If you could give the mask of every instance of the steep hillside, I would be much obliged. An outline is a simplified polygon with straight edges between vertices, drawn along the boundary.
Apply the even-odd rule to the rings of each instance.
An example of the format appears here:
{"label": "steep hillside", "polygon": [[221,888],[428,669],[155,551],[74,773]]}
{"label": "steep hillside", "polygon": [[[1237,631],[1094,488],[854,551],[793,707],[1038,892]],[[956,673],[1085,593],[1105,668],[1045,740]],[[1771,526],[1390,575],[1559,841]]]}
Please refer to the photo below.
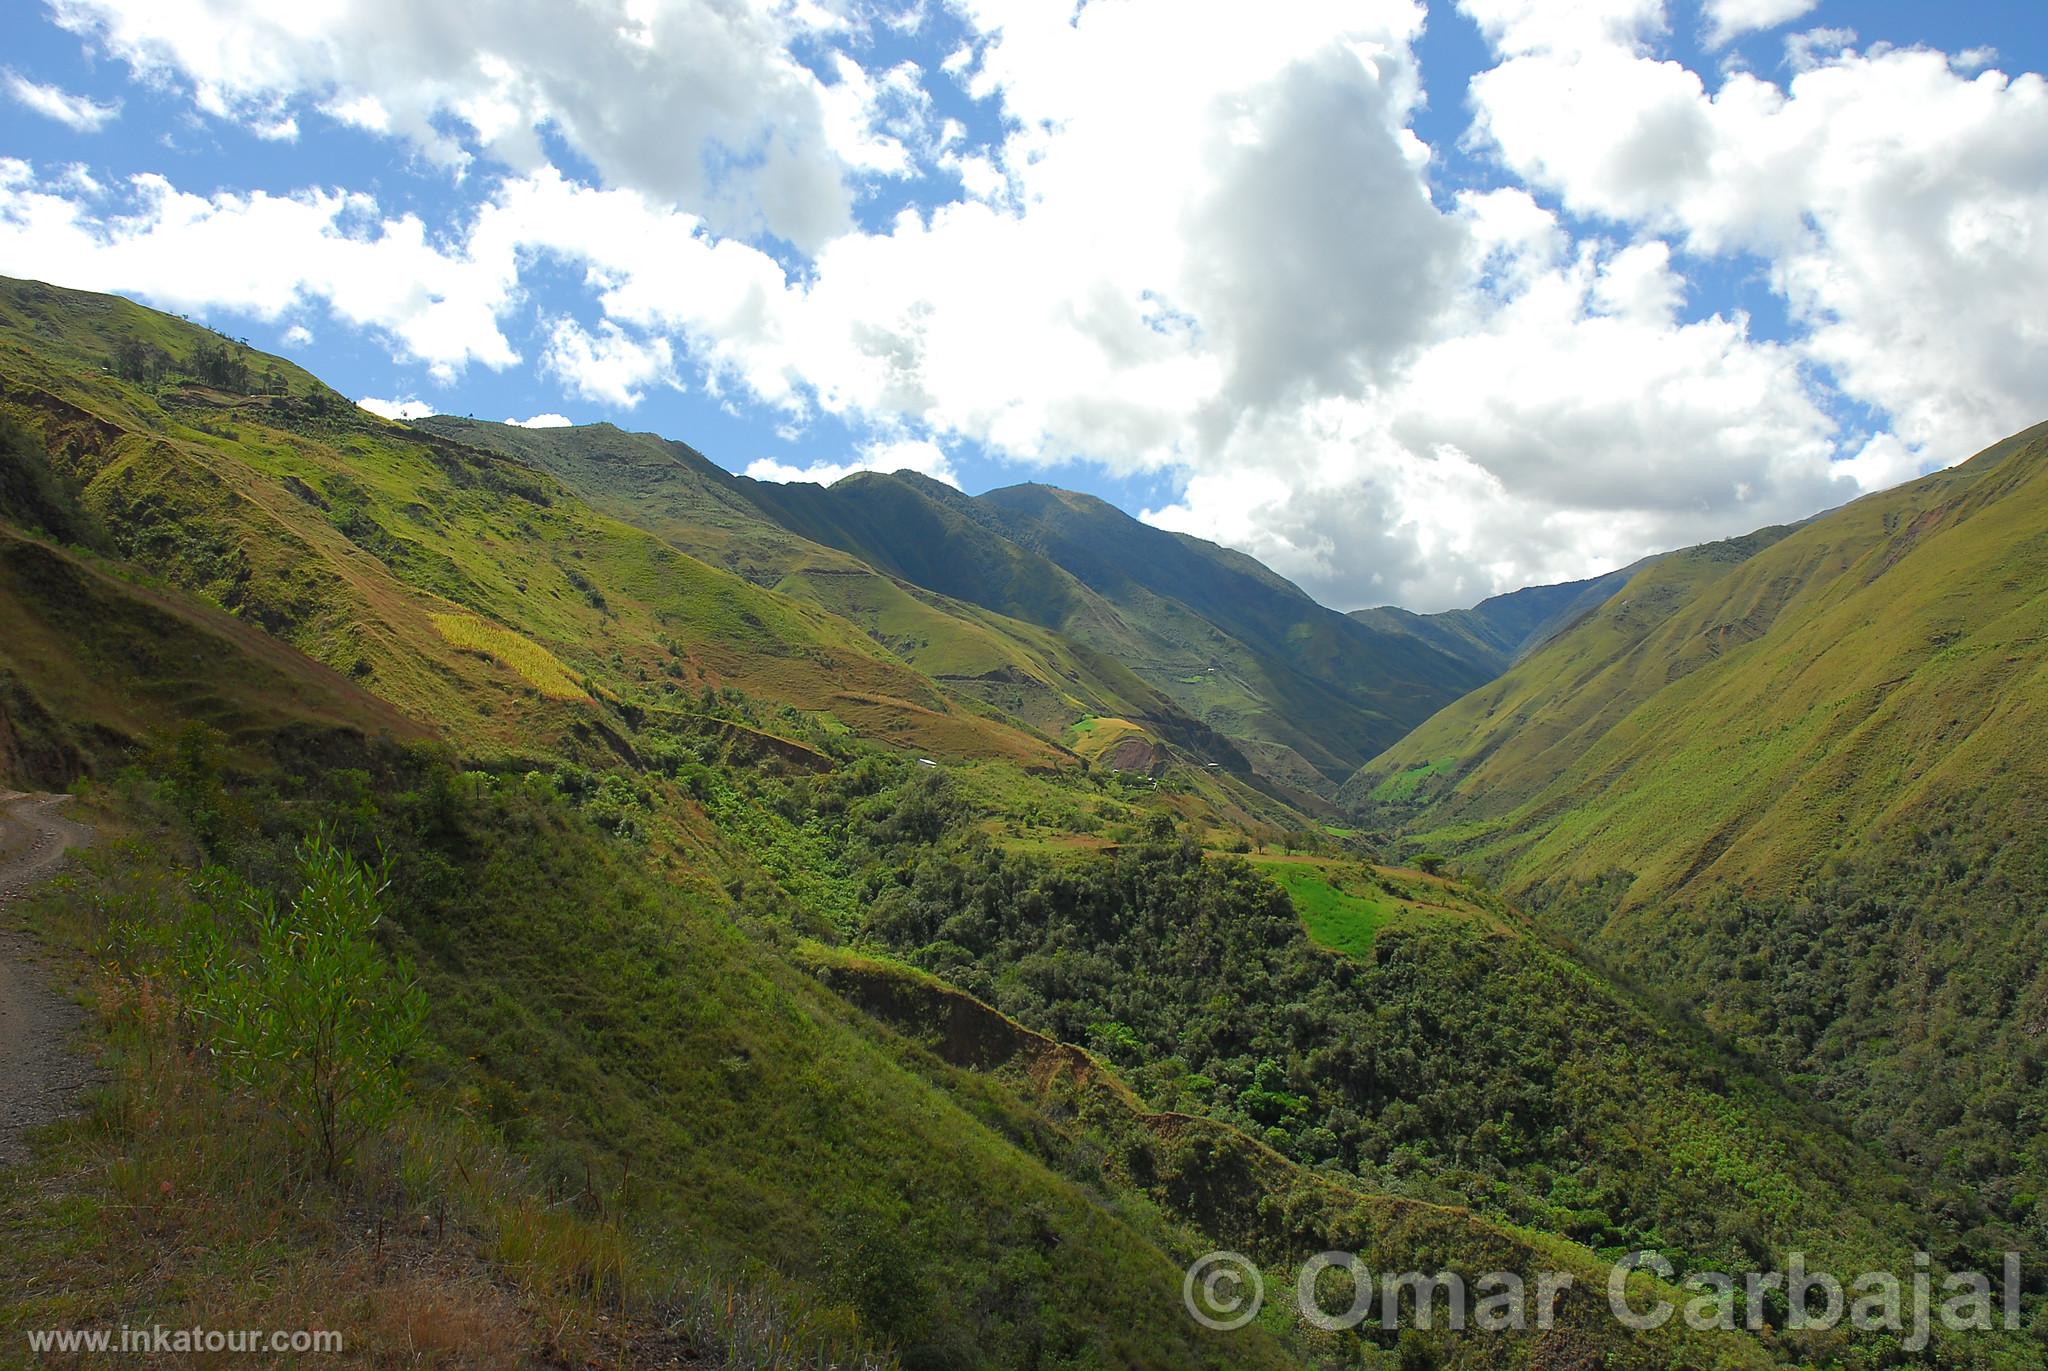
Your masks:
{"label": "steep hillside", "polygon": [[1349,772],[1351,757],[1368,757],[1490,672],[1405,636],[1381,632],[1328,609],[1250,558],[1202,541],[1151,527],[1097,499],[1036,484],[990,491],[975,501],[1013,541],[1052,560],[1105,600],[1147,637],[1148,657],[1130,664],[1223,733],[1283,749],[1335,780]]}
{"label": "steep hillside", "polygon": [[551,477],[483,450],[372,418],[287,364],[126,301],[23,282],[0,282],[0,400],[42,437],[58,477],[123,558],[287,641],[456,739],[503,748],[617,746],[621,707],[676,706],[701,690],[733,687],[838,721],[856,732],[947,755],[1004,755],[1056,765],[1056,748],[946,697],[931,680],[845,619],[705,563],[586,505]]}
{"label": "steep hillside", "polygon": [[39,539],[0,524],[0,783],[27,788],[61,788],[92,770],[113,768],[148,746],[166,742],[195,722],[219,731],[237,754],[259,765],[287,755],[353,754],[372,739],[420,739],[430,732],[345,678],[295,652],[260,630],[204,605],[123,579]]}
{"label": "steep hillside", "polygon": [[1075,711],[1130,719],[1201,758],[1255,770],[1275,789],[1314,804],[1386,741],[1498,668],[1465,646],[1451,652],[1406,630],[1367,626],[1330,611],[1248,557],[1142,524],[1101,501],[1041,486],[972,496],[909,472],[856,474],[830,486],[764,483],[729,475],[684,445],[603,425],[532,431],[438,416],[417,426],[503,452],[555,475],[596,506],[689,552],[856,621],[920,669],[1060,736],[1054,721]]}
{"label": "steep hillside", "polygon": [[1498,868],[1510,888],[1624,868],[1635,874],[1631,905],[1715,881],[1779,890],[1837,852],[1952,795],[1989,786],[2002,794],[2035,785],[2044,761],[2029,729],[2041,707],[2048,515],[2048,427],[2019,436],[1958,467],[1859,502],[1795,531],[1772,530],[1653,562],[1588,620],[1401,741],[1353,781],[1346,798],[1363,804],[1401,792],[1421,812],[1417,827]]}
{"label": "steep hillside", "polygon": [[1865,499],[1800,527],[1691,550],[1650,564],[1595,613],[1380,756],[1345,789],[1347,802],[1539,904],[1550,926],[1688,1003],[1915,1161],[1980,1181],[2026,1211],[2040,1188],[2043,1053],[2031,1025],[2048,1020],[2048,970],[2040,918],[2048,884],[2048,425],[2005,441],[1960,466]]}
{"label": "steep hillside", "polygon": [[[540,430],[435,415],[414,426],[514,457],[556,477],[594,508],[654,534],[669,546],[859,625],[878,643],[956,696],[1001,711],[1068,745],[1076,722],[1093,715],[1134,719],[1156,738],[1185,749],[1199,762],[1216,761],[1239,771],[1249,766],[1230,744],[1115,659],[991,607],[950,598],[939,578],[920,581],[882,557],[870,562],[806,536],[806,519],[776,520],[788,505],[773,498],[782,488],[731,476],[684,444],[601,425]],[[918,545],[944,549],[946,531],[921,529]]]}
{"label": "steep hillside", "polygon": [[1585,580],[1525,588],[1488,598],[1472,608],[1425,615],[1390,606],[1353,611],[1350,617],[1382,631],[1407,634],[1496,675],[1607,600],[1647,563],[1639,564]]}

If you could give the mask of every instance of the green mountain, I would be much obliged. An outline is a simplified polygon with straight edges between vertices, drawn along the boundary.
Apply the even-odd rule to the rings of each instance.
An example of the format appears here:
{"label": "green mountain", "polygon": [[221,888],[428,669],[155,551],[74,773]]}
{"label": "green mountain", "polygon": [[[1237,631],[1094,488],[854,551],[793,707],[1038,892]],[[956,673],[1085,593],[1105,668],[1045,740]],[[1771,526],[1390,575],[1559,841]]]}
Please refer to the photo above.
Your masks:
{"label": "green mountain", "polygon": [[[646,530],[670,546],[861,627],[875,642],[938,683],[948,695],[1023,722],[1064,746],[1086,748],[1074,726],[1097,716],[1131,721],[1151,740],[1185,750],[1194,761],[1248,772],[1249,765],[1230,743],[1128,669],[1119,659],[1004,612],[1004,604],[984,605],[951,596],[945,578],[908,576],[887,560],[867,561],[807,536],[807,520],[789,516],[790,502],[777,499],[782,488],[732,476],[684,444],[601,425],[539,431],[435,415],[416,426],[510,456],[553,475],[595,508]],[[944,549],[953,530],[926,527],[902,530],[919,544]]]}
{"label": "green mountain", "polygon": [[347,679],[291,650],[258,629],[201,603],[127,581],[59,547],[0,523],[0,777],[41,787],[62,787],[86,775],[111,769],[148,744],[195,722],[219,732],[230,746],[264,760],[358,750],[369,738],[425,740],[432,732]]}
{"label": "green mountain", "polygon": [[975,691],[990,703],[1016,699],[1017,684],[1058,685],[1024,661],[999,665],[987,646],[962,654],[961,643],[981,636],[942,621],[968,618],[1006,638],[1036,644],[1025,656],[1045,657],[1043,629],[1064,638],[1069,659],[1052,667],[1055,675],[1090,688],[1022,704],[1023,716],[1057,736],[1060,712],[1127,717],[1204,760],[1258,772],[1277,792],[1313,805],[1364,760],[1443,703],[1497,672],[1493,656],[1339,616],[1247,556],[1143,524],[1102,501],[1047,487],[1023,486],[975,497],[909,472],[854,474],[830,487],[756,482],[728,474],[687,446],[602,425],[533,431],[437,416],[417,426],[517,457],[553,474],[599,507],[705,559],[845,615],[957,689],[980,677],[1000,681]]}
{"label": "green mountain", "polygon": [[[1549,932],[1576,927],[1556,900],[1537,923],[1483,888],[1406,866],[1228,773],[1228,743],[1120,656],[1087,640],[1214,649],[1277,699],[1373,722],[1353,668],[1390,690],[1383,634],[1323,610],[1254,562],[1034,487],[974,499],[903,476],[772,490],[726,476],[685,447],[636,434],[376,421],[287,365],[131,303],[16,281],[0,301],[0,781],[72,785],[110,842],[26,913],[94,1002],[109,1078],[90,1115],[47,1139],[35,1171],[0,1179],[1,1335],[72,1322],[350,1327],[363,1360],[418,1361],[428,1350],[557,1364],[847,1366],[1747,1367],[1895,1363],[1899,1339],[1763,1330],[1635,1332],[1605,1310],[1606,1261],[1649,1246],[1685,1271],[1779,1265],[1795,1250],[1841,1269],[1994,1266],[2021,1212],[1853,1136],[1786,1083]],[[318,963],[328,988],[381,964],[425,995],[418,1043],[354,1065],[396,1098],[325,1170],[308,1162],[301,1097],[275,1084],[312,1053],[235,1051],[233,1034],[303,1022],[256,997],[331,934],[303,906],[341,899],[305,858],[307,841],[389,869],[357,954]],[[1303,1259],[1340,1246],[1382,1271],[1572,1273],[1555,1328],[1327,1332],[1275,1300],[1247,1331],[1211,1335],[1182,1308],[1186,1264],[1221,1247],[1247,1253],[1283,1293]],[[2028,1365],[2022,1335],[1936,1342],[1941,1365]],[[1638,574],[1688,594],[1747,551],[1668,558]],[[1570,608],[1561,594],[1489,621],[1501,643]],[[1453,657],[1411,644],[1401,660],[1450,693]],[[383,1022],[398,997],[353,993],[347,1023]],[[1518,665],[1520,673],[1599,623],[1605,608]],[[1021,616],[1034,605],[1066,605],[1058,627]]]}
{"label": "green mountain", "polygon": [[1248,557],[1191,537],[1153,528],[1094,498],[1037,484],[991,491],[977,499],[1012,540],[1058,563],[1144,633],[1146,656],[1130,664],[1226,734],[1246,740],[1277,771],[1308,783],[1295,758],[1326,777],[1341,778],[1354,756],[1369,756],[1448,699],[1486,679],[1488,672],[1414,640],[1375,630],[1328,609]]}
{"label": "green mountain", "polygon": [[[110,549],[183,591],[206,598],[358,681],[462,743],[508,749],[609,747],[621,736],[617,708],[682,708],[700,691],[736,688],[875,736],[946,755],[999,753],[1054,766],[1059,749],[982,710],[956,704],[928,677],[845,619],[707,564],[585,504],[550,476],[486,451],[373,418],[286,363],[246,352],[205,331],[119,300],[11,282],[0,290],[0,385],[53,449],[56,474],[111,537]],[[215,375],[163,359],[217,358]]]}
{"label": "green mountain", "polygon": [[1603,603],[1627,582],[1646,562],[1597,577],[1551,585],[1529,587],[1488,598],[1472,608],[1425,615],[1390,606],[1353,611],[1350,617],[1385,632],[1407,634],[1496,675]]}
{"label": "green mountain", "polygon": [[2048,660],[2048,425],[2021,433],[1957,466],[1805,523],[1654,560],[1595,612],[1374,760],[1344,790],[1353,808],[1495,880],[1557,932],[1700,1017],[1909,1162],[1978,1186],[2017,1218],[2031,1215],[2048,1170],[2043,1051],[2034,1027],[2048,1011],[2039,911],[2048,892]]}

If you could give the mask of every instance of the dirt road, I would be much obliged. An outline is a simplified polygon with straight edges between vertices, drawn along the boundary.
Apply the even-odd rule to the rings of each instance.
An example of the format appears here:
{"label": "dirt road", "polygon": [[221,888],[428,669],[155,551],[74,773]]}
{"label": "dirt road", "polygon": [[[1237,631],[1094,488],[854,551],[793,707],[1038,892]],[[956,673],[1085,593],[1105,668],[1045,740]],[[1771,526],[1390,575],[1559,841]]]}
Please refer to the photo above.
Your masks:
{"label": "dirt road", "polygon": [[90,842],[91,830],[55,813],[68,797],[0,792],[0,1166],[18,1162],[26,1156],[23,1131],[51,1122],[72,1108],[92,1073],[91,1064],[78,1050],[78,1034],[83,1015],[76,1005],[53,990],[36,943],[21,922],[15,905],[31,886],[57,869],[69,849]]}

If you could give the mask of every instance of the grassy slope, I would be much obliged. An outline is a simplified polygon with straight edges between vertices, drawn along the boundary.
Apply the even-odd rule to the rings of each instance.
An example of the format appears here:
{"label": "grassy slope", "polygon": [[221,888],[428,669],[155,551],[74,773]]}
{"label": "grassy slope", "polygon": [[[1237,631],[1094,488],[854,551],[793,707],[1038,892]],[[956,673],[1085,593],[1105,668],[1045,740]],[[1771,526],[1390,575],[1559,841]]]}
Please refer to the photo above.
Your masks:
{"label": "grassy slope", "polygon": [[475,844],[489,855],[458,874],[462,889],[417,889],[416,901],[443,914],[410,924],[451,1050],[476,1062],[499,1109],[563,1123],[571,1146],[593,1145],[643,1186],[642,1219],[717,1266],[765,1267],[842,1296],[905,1343],[931,1345],[953,1360],[977,1342],[1006,1363],[1035,1343],[1050,1364],[1276,1364],[1277,1348],[1259,1337],[1224,1348],[1179,1317],[1176,1282],[1186,1236],[1058,1166],[1065,1159],[1016,1144],[1036,1127],[1026,1107],[963,1082],[929,1083],[866,1018],[738,929],[716,899],[676,894],[570,829],[512,802],[502,823],[539,826],[510,840]]}
{"label": "grassy slope", "polygon": [[1964,1183],[2007,1222],[2034,1222],[2048,1170],[2044,1053],[2034,1027],[2048,1014],[2048,934],[2039,917],[2048,893],[2048,658],[2048,428],[2031,429],[1958,467],[1864,499],[1791,532],[1696,550],[1653,564],[1597,613],[1376,760],[1347,792],[1363,808],[1499,877],[1540,909],[1546,925],[1702,1017],[1910,1166]]}
{"label": "grassy slope", "polygon": [[[889,561],[866,562],[841,548],[870,545],[842,532],[834,546],[813,539],[811,520],[788,516],[786,527],[770,515],[788,515],[801,497],[780,498],[780,488],[734,478],[685,445],[603,424],[537,431],[436,415],[417,426],[511,455],[557,477],[596,508],[647,530],[672,546],[857,624],[891,651],[959,696],[993,707],[1055,736],[1086,713],[1115,713],[1141,720],[1152,733],[1210,757],[1232,758],[1228,747],[1117,660],[1007,613],[1007,601],[972,603],[949,596],[946,577],[908,572]],[[903,542],[935,555],[953,545],[953,529],[922,528]]]}
{"label": "grassy slope", "polygon": [[251,354],[253,371],[275,370],[287,394],[249,397],[171,379],[156,386],[129,385],[104,370],[117,338],[142,337],[181,357],[211,334],[120,300],[15,281],[0,289],[0,398],[42,432],[59,465],[127,558],[367,683],[386,699],[462,741],[511,748],[615,727],[594,708],[537,688],[508,661],[450,638],[436,617],[465,612],[524,640],[610,693],[649,695],[723,685],[836,716],[860,732],[946,755],[999,754],[1050,764],[1056,754],[1044,743],[950,703],[930,680],[843,619],[710,566],[585,506],[529,467],[366,416],[287,364]]}
{"label": "grassy slope", "polygon": [[[1287,1159],[1243,1131],[1209,1118],[1151,1109],[1093,1055],[1030,1029],[978,1000],[901,962],[814,947],[807,956],[825,982],[906,1035],[947,1069],[926,1068],[941,1080],[970,1071],[995,1078],[1104,1154],[1104,1170],[1181,1222],[1192,1224],[1268,1267],[1268,1290],[1284,1290],[1305,1258],[1333,1246],[1356,1253],[1372,1271],[1399,1271],[1421,1251],[1449,1270],[1566,1271],[1579,1286],[1559,1310],[1560,1335],[1535,1331],[1502,1337],[1404,1338],[1402,1364],[1489,1367],[1548,1366],[1578,1356],[1610,1367],[1691,1365],[1725,1367],[1774,1365],[1771,1355],[1739,1338],[1671,1330],[1640,1340],[1617,1339],[1590,1295],[1606,1278],[1598,1259],[1579,1245],[1486,1219],[1469,1210],[1375,1193],[1339,1173],[1311,1170]],[[1357,1348],[1338,1336],[1311,1342],[1309,1351],[1327,1360]],[[1286,1205],[1273,1206],[1264,1197],[1285,1193]]]}
{"label": "grassy slope", "polygon": [[1655,689],[1655,667],[1638,670],[1624,665],[1699,589],[1774,540],[1777,530],[1747,537],[1688,549],[1649,563],[1595,611],[1531,658],[1440,712],[1349,780],[1339,797],[1347,805],[1403,821],[1424,804],[1454,803],[1452,784],[1481,763],[1498,758],[1487,777],[1490,786],[1510,789],[1487,792],[1491,804],[1524,797],[1544,774],[1530,759],[1577,745],[1587,719],[1596,731],[1612,711],[1626,709],[1637,694]]}
{"label": "grassy slope", "polygon": [[1435,768],[1411,793],[1414,831],[1498,867],[1509,889],[1623,869],[1633,873],[1632,904],[1720,881],[1781,890],[1838,851],[1881,836],[1943,798],[1979,786],[2015,796],[2039,792],[2048,760],[2039,741],[2045,674],[2039,643],[2048,619],[2048,430],[2037,430],[1959,467],[1863,500],[1781,538],[1767,535],[1692,551],[1650,566],[1592,617],[1495,682],[1460,701],[1373,762],[1347,793],[1362,802],[1406,772]]}
{"label": "grassy slope", "polygon": [[974,501],[1010,539],[1062,566],[1146,637],[1145,656],[1132,666],[1224,733],[1287,749],[1335,780],[1451,698],[1488,678],[1491,672],[1407,636],[1381,632],[1326,609],[1249,557],[1142,524],[1098,499],[1028,484],[990,492]]}
{"label": "grassy slope", "polygon": [[[916,665],[961,690],[1053,730],[1088,712],[1139,719],[1162,738],[1229,766],[1249,766],[1302,793],[1323,791],[1401,729],[1495,669],[1446,653],[1406,632],[1381,632],[1327,611],[1250,558],[1153,529],[1082,496],[1034,510],[1029,487],[974,499],[911,473],[860,473],[830,487],[760,483],[732,476],[684,445],[604,426],[534,431],[437,416],[422,426],[501,450],[555,474],[599,507],[695,554],[853,619]],[[1244,756],[1186,715],[1241,743]]]}
{"label": "grassy slope", "polygon": [[266,754],[281,733],[296,733],[309,746],[322,734],[339,731],[370,737],[419,738],[427,730],[345,679],[237,619],[172,594],[135,585],[51,545],[0,526],[0,779],[58,788],[85,772],[118,762],[129,751],[192,720],[220,730],[238,750]]}

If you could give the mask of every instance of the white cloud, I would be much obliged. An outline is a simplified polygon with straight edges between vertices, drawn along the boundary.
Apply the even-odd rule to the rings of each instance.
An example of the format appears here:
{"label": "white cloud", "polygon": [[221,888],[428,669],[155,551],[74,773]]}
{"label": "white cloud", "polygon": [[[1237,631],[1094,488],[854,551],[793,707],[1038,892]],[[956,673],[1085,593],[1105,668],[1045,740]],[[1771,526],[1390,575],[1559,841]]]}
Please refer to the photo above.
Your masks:
{"label": "white cloud", "polygon": [[507,425],[533,429],[557,428],[573,426],[573,421],[567,417],[557,413],[548,412],[534,415],[524,420],[509,417],[504,421]]}
{"label": "white cloud", "polygon": [[1740,319],[1676,320],[1677,282],[1662,243],[1572,246],[1555,219],[1519,191],[1466,196],[1460,214],[1472,230],[1460,327],[1428,345],[1389,383],[1240,426],[1217,459],[1195,472],[1179,500],[1145,516],[1154,522],[1243,548],[1342,608],[1389,601],[1440,609],[1532,582],[1571,578],[1628,562],[1647,551],[1691,543],[1810,513],[1858,493],[1854,475],[1831,464],[1833,423],[1811,400],[1795,352],[1751,339]]}
{"label": "white cloud", "polygon": [[1802,17],[1818,6],[1820,0],[1707,0],[1703,8],[1708,27],[1707,40],[1710,46],[1718,48],[1745,34],[1781,26]]}
{"label": "white cloud", "polygon": [[311,345],[315,339],[312,331],[302,324],[293,324],[282,336],[282,342],[289,347],[303,348]]}
{"label": "white cloud", "polygon": [[294,107],[316,108],[340,122],[405,138],[435,161],[459,170],[479,156],[524,175],[546,164],[541,129],[563,138],[610,182],[707,215],[729,232],[767,230],[809,249],[849,223],[840,151],[828,135],[825,88],[788,50],[798,36],[842,22],[827,11],[780,4],[566,5],[547,0],[484,0],[463,6],[457,23],[444,7],[407,0],[368,0],[346,5],[278,5],[250,0],[51,0],[56,21],[91,39],[147,77],[184,83],[200,111],[282,137]]}
{"label": "white cloud", "polygon": [[374,133],[389,133],[391,126],[391,114],[374,95],[359,94],[353,96],[336,98],[319,107],[321,113],[346,126]]}
{"label": "white cloud", "polygon": [[70,93],[53,84],[37,83],[11,70],[0,71],[10,99],[34,112],[64,124],[78,132],[87,133],[95,132],[117,117],[121,107],[119,102],[99,103],[87,97]]}
{"label": "white cloud", "polygon": [[251,121],[250,131],[263,141],[280,142],[297,142],[300,130],[296,118],[287,114],[272,119]]}
{"label": "white cloud", "polygon": [[151,174],[129,178],[121,204],[87,204],[58,181],[42,184],[24,162],[21,176],[0,184],[0,258],[22,274],[85,288],[134,292],[165,308],[200,313],[226,309],[270,321],[320,300],[339,321],[385,333],[399,357],[424,363],[443,381],[474,361],[501,368],[520,360],[496,323],[517,281],[518,264],[504,251],[487,260],[441,250],[417,217],[383,218],[371,198],[321,189],[280,197],[261,192],[196,197]]}
{"label": "white cloud", "polygon": [[1671,236],[1696,255],[1757,255],[1803,334],[1799,348],[1851,398],[1890,416],[1892,433],[1927,462],[1953,460],[2040,417],[2040,377],[2048,367],[2048,196],[2048,84],[2038,74],[1960,73],[1944,54],[1926,49],[1847,49],[1853,34],[1812,34],[1785,87],[1738,72],[1711,94],[1696,73],[1653,59],[1622,38],[1563,62],[1553,54],[1513,55],[1472,84],[1478,121],[1508,167],[1580,213]]}
{"label": "white cloud", "polygon": [[[1446,607],[1530,581],[1584,575],[1658,549],[1796,517],[1969,450],[2034,418],[2044,360],[2044,86],[1922,50],[1853,51],[1854,35],[1811,32],[1791,41],[1784,85],[1743,74],[1706,78],[1656,54],[1668,20],[1661,0],[1466,0],[1499,57],[1472,85],[1476,147],[1527,186],[1432,198],[1430,153],[1408,128],[1421,88],[1411,47],[1424,13],[1414,0],[1312,0],[1254,17],[1219,0],[1127,0],[1072,9],[1024,0],[961,0],[973,37],[940,67],[1001,109],[1004,133],[993,147],[930,114],[919,69],[824,56],[831,78],[760,106],[761,126],[814,138],[821,166],[860,168],[869,191],[909,170],[957,175],[965,198],[814,238],[800,262],[732,236],[734,187],[693,182],[703,212],[677,208],[676,182],[634,167],[676,141],[591,157],[611,188],[571,180],[528,145],[538,110],[604,114],[616,92],[566,91],[567,73],[629,68],[604,35],[566,38],[563,64],[534,66],[525,39],[434,76],[412,55],[393,58],[422,91],[279,26],[255,25],[246,52],[201,51],[97,0],[72,0],[66,13],[136,60],[183,72],[201,102],[240,119],[319,116],[432,144],[438,128],[463,133],[435,156],[490,155],[516,171],[472,177],[465,215],[432,227],[341,190],[192,196],[153,176],[94,191],[0,161],[0,259],[53,280],[140,292],[159,304],[287,318],[311,309],[377,334],[439,379],[519,361],[506,333],[544,310],[541,364],[572,392],[614,413],[685,377],[727,406],[767,406],[800,444],[820,413],[881,446],[753,467],[766,480],[835,480],[855,470],[910,468],[954,480],[946,452],[976,442],[1000,460],[1170,473],[1176,494],[1148,517],[1249,549],[1332,603]],[[1761,339],[1740,311],[1702,315],[1690,277],[1709,260],[1776,293],[1793,323],[1786,342]],[[664,10],[618,39],[642,54],[667,51]],[[323,10],[300,26],[325,41],[375,44]],[[844,20],[777,11],[762,43]],[[529,299],[538,263],[587,297]],[[623,130],[560,127],[585,154]],[[223,0],[188,0],[196,33],[223,14]],[[733,75],[691,95],[714,103],[738,87]],[[488,35],[511,24],[501,3],[479,21]],[[713,112],[687,128],[741,126]]]}
{"label": "white cloud", "polygon": [[827,144],[851,167],[890,176],[901,176],[913,171],[912,147],[921,147],[934,141],[928,126],[930,99],[921,84],[921,71],[913,62],[901,62],[875,79],[850,56],[839,51],[832,56],[836,80],[819,91]]}
{"label": "white cloud", "polygon": [[865,446],[856,460],[849,462],[817,461],[801,467],[771,459],[757,459],[746,468],[745,475],[756,480],[780,483],[807,482],[829,486],[854,473],[873,471],[894,473],[907,470],[957,487],[959,483],[948,456],[936,445],[927,440],[899,439]]}
{"label": "white cloud", "polygon": [[1806,72],[1846,53],[1858,42],[1858,34],[1852,29],[1837,27],[1818,27],[1789,35],[1785,38],[1786,64],[1795,72]]}
{"label": "white cloud", "polygon": [[1459,8],[1472,18],[1499,51],[1506,54],[1550,53],[1565,56],[1607,48],[1619,43],[1633,46],[1649,35],[1662,32],[1666,25],[1664,0],[1486,0],[1459,0]]}
{"label": "white cloud", "polygon": [[676,385],[671,344],[663,337],[635,338],[607,319],[594,334],[572,320],[562,318],[554,323],[541,365],[586,398],[622,409],[636,407],[646,387],[659,383]]}
{"label": "white cloud", "polygon": [[80,198],[87,199],[97,198],[104,192],[104,188],[83,163],[72,163],[63,167],[52,180],[53,186]]}
{"label": "white cloud", "polygon": [[439,412],[433,404],[415,399],[389,399],[374,397],[362,397],[355,402],[363,409],[386,419],[396,421],[408,421],[431,416]]}

